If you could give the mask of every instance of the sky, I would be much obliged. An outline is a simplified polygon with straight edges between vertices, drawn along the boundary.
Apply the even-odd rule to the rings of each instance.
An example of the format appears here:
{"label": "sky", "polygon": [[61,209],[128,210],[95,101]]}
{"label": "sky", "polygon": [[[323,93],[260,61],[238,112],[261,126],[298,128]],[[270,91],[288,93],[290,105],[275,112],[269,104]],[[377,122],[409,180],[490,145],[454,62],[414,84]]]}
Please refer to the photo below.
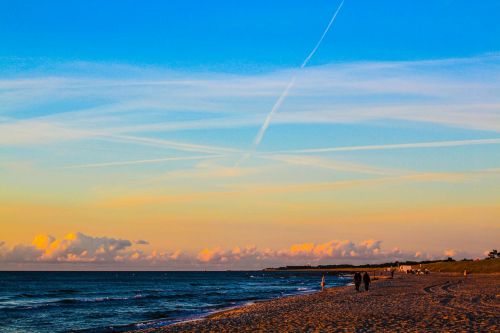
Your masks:
{"label": "sky", "polygon": [[500,233],[500,30],[498,1],[328,1],[167,1],[50,1],[0,1],[0,269],[108,270],[112,269],[183,270],[258,269],[278,265],[356,263],[452,258],[480,258],[499,243]]}

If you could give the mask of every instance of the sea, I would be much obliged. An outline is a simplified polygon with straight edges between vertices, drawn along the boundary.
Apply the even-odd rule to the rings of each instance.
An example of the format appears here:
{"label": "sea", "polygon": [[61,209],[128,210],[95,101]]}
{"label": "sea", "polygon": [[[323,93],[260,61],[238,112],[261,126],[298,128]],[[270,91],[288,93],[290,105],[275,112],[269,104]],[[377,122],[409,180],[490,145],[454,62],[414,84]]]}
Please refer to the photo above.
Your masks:
{"label": "sea", "polygon": [[[84,332],[89,333],[124,332],[136,329],[165,326],[176,322],[197,319],[213,313],[263,300],[316,291],[320,289],[322,272],[264,271],[227,271],[223,272],[0,272],[0,332]],[[327,287],[344,286],[351,282],[352,277],[347,274],[328,274],[326,278]]]}

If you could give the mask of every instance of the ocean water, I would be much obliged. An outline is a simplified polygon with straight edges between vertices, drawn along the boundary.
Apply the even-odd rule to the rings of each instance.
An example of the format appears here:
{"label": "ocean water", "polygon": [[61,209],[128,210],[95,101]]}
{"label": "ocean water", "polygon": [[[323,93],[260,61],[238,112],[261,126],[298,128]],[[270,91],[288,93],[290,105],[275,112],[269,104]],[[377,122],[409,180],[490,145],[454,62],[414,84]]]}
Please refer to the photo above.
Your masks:
{"label": "ocean water", "polygon": [[[161,326],[184,320],[194,319],[218,311],[262,300],[318,290],[321,279],[321,272],[265,272],[261,271],[249,272],[243,272],[0,272],[0,332],[122,332],[140,328]],[[349,275],[327,275],[327,287],[347,285],[352,279]]]}

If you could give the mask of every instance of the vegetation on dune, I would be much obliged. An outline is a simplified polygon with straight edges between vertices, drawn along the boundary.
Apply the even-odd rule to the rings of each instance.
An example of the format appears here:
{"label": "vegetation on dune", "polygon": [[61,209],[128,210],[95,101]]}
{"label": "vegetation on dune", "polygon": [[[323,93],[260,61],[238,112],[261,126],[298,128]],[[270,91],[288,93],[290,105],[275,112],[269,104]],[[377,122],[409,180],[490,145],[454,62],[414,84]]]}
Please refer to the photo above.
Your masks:
{"label": "vegetation on dune", "polygon": [[397,267],[400,265],[406,265],[413,266],[414,269],[427,269],[433,272],[450,272],[463,273],[465,269],[469,273],[500,273],[500,253],[496,250],[492,250],[485,259],[481,260],[464,259],[460,261],[456,261],[450,257],[444,260],[414,261],[397,262],[392,262],[377,264],[353,265],[346,264],[334,265],[321,265],[313,266],[309,265],[299,266],[286,266],[274,268],[267,268],[263,270],[276,271],[316,270],[325,271],[353,272],[363,270],[371,270],[386,269],[390,267]]}
{"label": "vegetation on dune", "polygon": [[494,259],[488,259],[473,261],[468,260],[456,261],[444,261],[426,264],[422,265],[423,268],[426,268],[433,272],[458,272],[462,273],[465,269],[469,273],[500,273],[500,258],[496,258]]}

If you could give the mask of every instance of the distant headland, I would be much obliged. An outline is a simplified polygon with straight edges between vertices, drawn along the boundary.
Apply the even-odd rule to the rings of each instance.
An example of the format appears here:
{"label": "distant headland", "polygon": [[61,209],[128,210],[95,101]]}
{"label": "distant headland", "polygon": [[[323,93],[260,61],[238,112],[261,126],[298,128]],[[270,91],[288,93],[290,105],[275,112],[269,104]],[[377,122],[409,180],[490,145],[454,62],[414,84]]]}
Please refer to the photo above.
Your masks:
{"label": "distant headland", "polygon": [[391,262],[376,264],[353,265],[349,264],[327,265],[318,265],[314,266],[310,265],[299,265],[277,267],[273,267],[262,269],[265,271],[308,271],[312,270],[323,271],[328,271],[351,272],[369,270],[385,270],[393,268],[397,268],[403,266],[410,266],[416,269],[428,269],[429,271],[442,272],[462,272],[466,270],[471,273],[500,273],[500,258],[488,258],[480,260],[465,259],[457,261],[452,258],[448,258],[444,260],[417,261]]}

